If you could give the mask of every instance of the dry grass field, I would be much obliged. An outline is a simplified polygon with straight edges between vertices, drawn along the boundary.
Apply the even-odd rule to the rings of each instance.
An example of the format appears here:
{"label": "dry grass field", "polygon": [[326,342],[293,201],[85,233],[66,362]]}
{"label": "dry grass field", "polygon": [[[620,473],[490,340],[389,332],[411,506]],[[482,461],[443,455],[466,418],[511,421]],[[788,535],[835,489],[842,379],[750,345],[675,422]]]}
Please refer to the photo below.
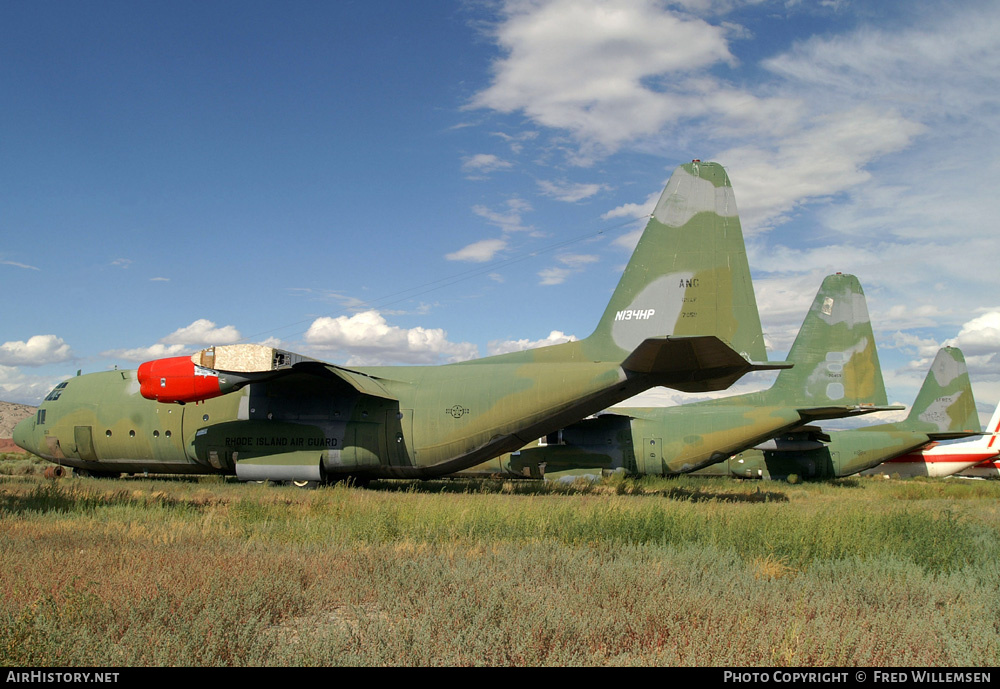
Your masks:
{"label": "dry grass field", "polygon": [[64,479],[52,483],[20,465],[0,480],[0,658],[11,666],[545,665],[996,666],[1000,659],[1000,482],[859,479],[800,485],[686,478],[566,485],[498,482],[375,482],[366,489],[338,485],[311,491],[220,480]]}

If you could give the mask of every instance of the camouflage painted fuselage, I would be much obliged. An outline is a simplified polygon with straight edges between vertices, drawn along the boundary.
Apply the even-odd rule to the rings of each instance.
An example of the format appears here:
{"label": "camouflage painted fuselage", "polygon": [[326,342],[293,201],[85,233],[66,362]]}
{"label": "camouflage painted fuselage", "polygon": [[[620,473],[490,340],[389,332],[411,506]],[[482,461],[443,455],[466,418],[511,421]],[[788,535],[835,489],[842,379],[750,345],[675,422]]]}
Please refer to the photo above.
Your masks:
{"label": "camouflage painted fuselage", "polygon": [[[917,432],[860,429],[831,433],[832,440],[828,444],[816,443],[814,447],[803,445],[791,451],[787,448],[780,450],[750,449],[739,453],[720,463],[699,470],[693,475],[708,476],[729,476],[738,478],[785,479],[792,475],[809,480],[817,480],[850,476],[880,464],[888,459],[921,447],[931,441],[928,435]],[[780,448],[782,439],[777,439]],[[788,442],[799,442],[793,438]]]}
{"label": "camouflage painted fuselage", "polygon": [[[144,398],[169,384],[158,373],[142,393],[135,371],[118,371],[75,377],[51,392],[36,416],[14,430],[18,444],[52,461],[96,472],[232,472],[245,479],[319,480],[340,475],[418,477],[447,474],[507,452],[649,388],[662,385],[688,391],[721,390],[755,367],[749,360],[765,358],[759,317],[751,286],[742,233],[728,176],[719,164],[694,162],[675,169],[594,333],[584,340],[445,366],[340,367],[282,351],[244,368],[221,364],[226,345],[194,355],[187,366],[195,371],[189,382],[240,376],[246,382],[219,389],[221,397],[174,397],[186,406]],[[271,349],[256,345],[231,345],[253,353]],[[169,386],[184,384],[187,379],[170,374]],[[204,362],[209,355],[218,370]]]}
{"label": "camouflage painted fuselage", "polygon": [[[540,427],[545,433],[552,422],[602,408],[606,400],[630,392],[628,376],[618,367],[591,363],[554,365],[527,373],[518,364],[491,364],[484,370],[474,366],[393,368],[397,378],[409,374],[407,382],[382,380],[396,400],[362,394],[337,380],[305,375],[291,375],[196,404],[164,404],[142,398],[134,370],[97,373],[70,379],[54,398],[43,401],[36,416],[18,425],[15,441],[51,461],[96,472],[233,473],[238,461],[246,478],[254,477],[253,467],[302,466],[301,478],[315,477],[310,470],[322,466],[326,473],[368,473],[374,475],[421,475],[448,472],[448,460],[470,461],[479,452],[505,452],[525,444],[515,431]],[[484,377],[506,382],[503,390],[481,385]],[[288,479],[301,474],[292,468],[283,474]],[[429,374],[435,376],[434,385],[425,381]]]}
{"label": "camouflage painted fuselage", "polygon": [[476,474],[505,473],[513,475],[559,477],[569,475],[586,475],[620,471],[635,475],[666,475],[687,472],[724,459],[739,449],[772,437],[775,431],[800,422],[800,414],[793,408],[757,408],[746,406],[703,407],[696,404],[666,408],[616,408],[609,413],[571,425],[539,443],[475,468]]}

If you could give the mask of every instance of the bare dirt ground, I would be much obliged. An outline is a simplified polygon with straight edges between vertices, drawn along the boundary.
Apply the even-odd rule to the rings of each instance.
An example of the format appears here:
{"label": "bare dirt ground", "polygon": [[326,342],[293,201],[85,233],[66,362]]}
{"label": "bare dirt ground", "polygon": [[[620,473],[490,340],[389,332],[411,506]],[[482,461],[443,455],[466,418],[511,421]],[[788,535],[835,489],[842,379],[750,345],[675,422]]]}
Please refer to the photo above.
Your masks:
{"label": "bare dirt ground", "polygon": [[36,412],[36,407],[20,404],[5,402],[0,401],[0,452],[20,451],[20,449],[11,441],[14,426],[23,419],[31,416]]}

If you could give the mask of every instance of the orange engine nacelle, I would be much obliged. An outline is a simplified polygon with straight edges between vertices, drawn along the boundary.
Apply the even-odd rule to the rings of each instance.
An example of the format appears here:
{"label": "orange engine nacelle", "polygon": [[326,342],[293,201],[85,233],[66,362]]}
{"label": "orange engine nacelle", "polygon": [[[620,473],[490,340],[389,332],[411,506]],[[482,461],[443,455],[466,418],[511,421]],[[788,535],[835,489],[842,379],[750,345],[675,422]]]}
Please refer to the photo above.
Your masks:
{"label": "orange engine nacelle", "polygon": [[235,389],[236,385],[221,379],[218,371],[195,365],[189,355],[155,360],[141,364],[138,369],[137,378],[140,384],[140,393],[144,398],[165,403],[175,402],[179,403],[196,402],[216,397]]}

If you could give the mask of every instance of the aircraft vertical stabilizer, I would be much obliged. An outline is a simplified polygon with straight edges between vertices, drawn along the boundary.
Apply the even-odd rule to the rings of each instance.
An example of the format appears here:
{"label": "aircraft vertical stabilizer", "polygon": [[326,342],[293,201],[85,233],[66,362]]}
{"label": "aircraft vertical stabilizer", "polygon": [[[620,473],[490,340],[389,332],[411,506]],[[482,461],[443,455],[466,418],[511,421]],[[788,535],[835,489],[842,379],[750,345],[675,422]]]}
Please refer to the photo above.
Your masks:
{"label": "aircraft vertical stabilizer", "polygon": [[925,432],[934,439],[946,439],[952,437],[966,437],[971,432],[979,432],[981,427],[964,356],[959,348],[945,347],[940,349],[929,371],[906,420],[880,427],[889,430],[900,430]]}
{"label": "aircraft vertical stabilizer", "polygon": [[660,198],[631,259],[595,332],[583,342],[584,352],[594,360],[622,361],[648,338],[660,336],[716,336],[749,361],[763,361],[767,357],[733,190],[725,169],[718,163],[694,161],[676,168]]}
{"label": "aircraft vertical stabilizer", "polygon": [[873,332],[863,290],[856,276],[837,273],[825,278],[790,350],[788,360],[795,363],[794,368],[782,371],[771,389],[766,393],[767,403],[801,407],[887,405],[887,398]]}

